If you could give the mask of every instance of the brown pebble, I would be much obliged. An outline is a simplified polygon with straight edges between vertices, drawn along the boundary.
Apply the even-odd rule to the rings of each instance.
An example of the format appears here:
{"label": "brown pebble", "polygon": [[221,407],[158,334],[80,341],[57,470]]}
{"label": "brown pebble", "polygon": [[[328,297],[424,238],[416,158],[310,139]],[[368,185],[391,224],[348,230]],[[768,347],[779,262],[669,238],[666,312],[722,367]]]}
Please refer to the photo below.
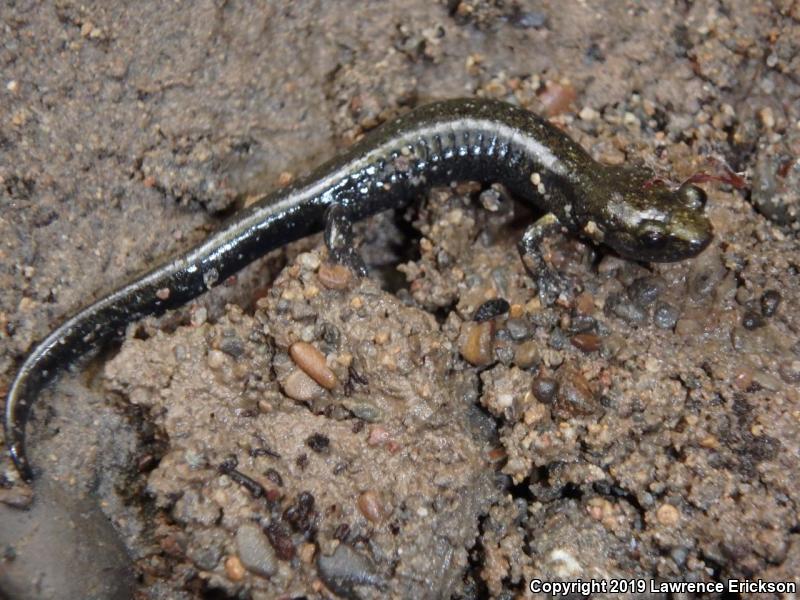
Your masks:
{"label": "brown pebble", "polygon": [[156,297],[160,300],[165,301],[169,299],[170,295],[170,288],[166,287],[165,288],[161,288],[156,291]]}
{"label": "brown pebble", "polygon": [[264,528],[264,532],[276,552],[279,559],[286,561],[292,560],[296,554],[296,550],[292,541],[291,535],[285,525],[281,522],[274,521]]}
{"label": "brown pebble", "polygon": [[237,556],[231,554],[225,561],[225,569],[226,575],[231,581],[238,582],[242,580],[246,573],[245,567]]}
{"label": "brown pebble", "polygon": [[374,523],[380,523],[383,519],[383,506],[377,493],[369,490],[360,494],[357,500],[357,505],[359,510],[365,518]]}
{"label": "brown pebble", "polygon": [[676,507],[668,503],[666,503],[658,508],[656,515],[658,522],[662,525],[671,527],[677,524],[680,518],[680,513]]}
{"label": "brown pebble", "polygon": [[559,417],[564,419],[579,415],[590,414],[596,410],[596,404],[594,394],[588,382],[580,372],[568,367],[558,370],[559,380],[558,392],[555,407]]}
{"label": "brown pebble", "polygon": [[311,543],[306,543],[301,545],[298,555],[303,563],[310,564],[313,559],[315,552],[315,545]]}
{"label": "brown pebble", "polygon": [[588,292],[583,292],[575,298],[575,308],[576,312],[582,315],[592,315],[595,310],[594,297]]}
{"label": "brown pebble", "polygon": [[489,461],[494,463],[499,462],[507,458],[507,451],[503,448],[494,448],[488,452],[488,457]]}
{"label": "brown pebble", "polygon": [[319,268],[317,275],[321,284],[330,289],[336,289],[338,290],[347,288],[350,284],[352,278],[352,274],[349,268],[340,264],[325,262]]}
{"label": "brown pebble", "polygon": [[461,348],[461,355],[470,363],[476,366],[481,366],[488,365],[493,359],[493,342],[494,326],[492,321],[486,321],[481,323],[465,323],[466,332]]}
{"label": "brown pebble", "polygon": [[572,345],[586,353],[595,352],[601,348],[602,343],[601,339],[598,335],[590,333],[583,333],[575,335],[571,339]]}
{"label": "brown pebble", "polygon": [[388,431],[382,426],[378,425],[371,428],[367,442],[369,446],[378,446],[383,444],[390,439],[390,435]]}
{"label": "brown pebble", "polygon": [[282,386],[286,395],[295,400],[306,402],[322,397],[326,391],[314,380],[302,370],[296,369],[291,372],[283,382]]}
{"label": "brown pebble", "polygon": [[532,390],[535,397],[541,402],[550,404],[553,401],[558,387],[556,380],[550,377],[540,376],[533,381]]}
{"label": "brown pebble", "polygon": [[543,90],[539,95],[539,99],[542,104],[545,113],[549,116],[557,115],[564,112],[570,107],[577,97],[577,94],[574,87],[568,83],[562,84],[554,82],[548,82]]}
{"label": "brown pebble", "polygon": [[321,386],[327,389],[333,389],[337,384],[337,379],[333,371],[327,366],[325,356],[310,343],[302,342],[295,342],[289,349],[290,356],[299,367],[308,375]]}
{"label": "brown pebble", "polygon": [[523,369],[530,368],[539,364],[540,360],[537,343],[533,340],[529,340],[518,345],[515,350],[514,361],[517,366]]}

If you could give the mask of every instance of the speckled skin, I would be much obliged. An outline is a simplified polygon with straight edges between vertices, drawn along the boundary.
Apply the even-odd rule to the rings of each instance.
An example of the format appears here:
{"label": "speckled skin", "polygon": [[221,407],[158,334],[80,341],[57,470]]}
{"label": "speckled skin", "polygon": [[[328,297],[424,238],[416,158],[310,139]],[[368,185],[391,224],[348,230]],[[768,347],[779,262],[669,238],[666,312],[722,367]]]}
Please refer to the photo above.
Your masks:
{"label": "speckled skin", "polygon": [[647,170],[605,166],[596,162],[573,140],[539,116],[508,104],[493,100],[457,99],[423,106],[372,132],[344,153],[289,187],[268,195],[237,215],[202,243],[78,312],[47,336],[24,361],[7,395],[5,432],[10,454],[23,477],[31,481],[33,473],[24,451],[24,431],[30,408],[40,389],[62,369],[82,355],[121,335],[126,325],[142,317],[178,307],[271,250],[323,229],[328,207],[339,204],[354,221],[405,204],[432,186],[466,179],[502,183],[517,196],[554,215],[562,226],[612,247],[623,256],[639,260],[672,261],[694,256],[709,244],[712,228],[702,212],[704,193],[690,184],[673,191],[660,184],[650,185],[654,176]]}

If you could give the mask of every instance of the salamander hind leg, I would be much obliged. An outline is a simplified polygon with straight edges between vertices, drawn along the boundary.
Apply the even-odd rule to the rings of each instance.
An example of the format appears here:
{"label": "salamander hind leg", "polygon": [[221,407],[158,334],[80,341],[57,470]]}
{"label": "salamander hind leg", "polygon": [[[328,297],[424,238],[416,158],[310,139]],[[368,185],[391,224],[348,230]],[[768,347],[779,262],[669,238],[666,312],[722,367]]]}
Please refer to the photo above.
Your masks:
{"label": "salamander hind leg", "polygon": [[558,296],[570,286],[567,279],[549,266],[545,260],[542,250],[542,241],[546,238],[552,236],[560,231],[562,227],[554,213],[547,213],[532,224],[527,228],[518,244],[518,248],[523,264],[530,275],[536,280],[540,299],[543,305],[548,306],[554,303]]}
{"label": "salamander hind leg", "polygon": [[333,261],[346,266],[359,276],[363,277],[367,275],[367,268],[356,247],[352,230],[353,220],[344,206],[335,202],[328,209],[325,216],[325,225],[324,240],[330,256]]}

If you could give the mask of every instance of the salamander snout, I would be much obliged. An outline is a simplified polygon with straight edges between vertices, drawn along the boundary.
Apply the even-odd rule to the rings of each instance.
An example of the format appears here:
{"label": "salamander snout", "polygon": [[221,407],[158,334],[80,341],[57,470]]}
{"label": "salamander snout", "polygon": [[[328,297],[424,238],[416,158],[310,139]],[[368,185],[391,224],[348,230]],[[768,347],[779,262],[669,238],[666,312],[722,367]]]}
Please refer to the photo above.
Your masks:
{"label": "salamander snout", "polygon": [[604,220],[604,241],[622,255],[632,259],[651,262],[669,262],[683,260],[697,255],[708,246],[713,236],[713,230],[710,222],[704,213],[706,194],[700,187],[687,183],[674,190],[665,184],[651,185],[642,185],[642,176],[629,178],[622,186],[618,178],[616,188],[612,192],[603,212]]}

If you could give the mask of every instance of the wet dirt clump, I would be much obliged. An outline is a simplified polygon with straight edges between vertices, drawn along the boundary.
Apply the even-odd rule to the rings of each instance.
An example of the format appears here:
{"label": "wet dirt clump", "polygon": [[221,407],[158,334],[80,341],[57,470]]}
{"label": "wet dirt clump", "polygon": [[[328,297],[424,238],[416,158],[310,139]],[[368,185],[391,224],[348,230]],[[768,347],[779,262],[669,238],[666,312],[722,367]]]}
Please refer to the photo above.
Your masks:
{"label": "wet dirt clump", "polygon": [[167,571],[175,588],[221,589],[232,596],[247,590],[255,598],[322,593],[325,588],[343,595],[417,597],[427,592],[442,598],[457,592],[478,532],[478,519],[498,497],[491,461],[493,425],[469,401],[477,383],[474,373],[459,364],[453,337],[440,329],[434,317],[380,290],[371,279],[358,280],[352,273],[325,261],[324,250],[304,253],[279,276],[252,316],[232,305],[217,323],[181,328],[169,336],[159,334],[145,341],[130,340],[105,368],[106,387],[145,408],[169,446],[147,479],[147,489],[164,520],[152,532],[166,554],[142,564],[147,579]]}

